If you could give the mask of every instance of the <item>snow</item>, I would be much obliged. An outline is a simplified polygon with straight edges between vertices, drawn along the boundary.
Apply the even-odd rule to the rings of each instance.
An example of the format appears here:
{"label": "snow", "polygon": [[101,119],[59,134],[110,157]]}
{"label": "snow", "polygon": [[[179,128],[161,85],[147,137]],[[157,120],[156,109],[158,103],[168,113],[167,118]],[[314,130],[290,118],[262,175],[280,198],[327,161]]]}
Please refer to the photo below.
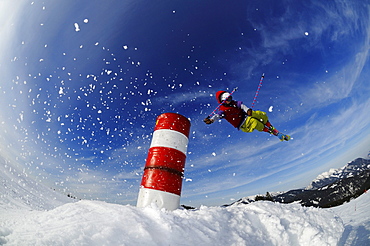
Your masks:
{"label": "snow", "polygon": [[15,164],[0,158],[0,245],[33,245],[90,245],[208,245],[319,245],[370,245],[370,214],[368,208],[370,200],[370,194],[366,193],[357,199],[338,207],[330,209],[324,209],[309,207],[303,207],[298,203],[284,204],[262,201],[246,204],[237,204],[226,207],[214,207],[202,206],[198,209],[191,210],[179,209],[172,211],[161,210],[155,207],[138,208],[134,206],[108,203],[100,201],[82,200],[78,201],[57,192],[32,180],[22,169],[18,170]]}
{"label": "snow", "polygon": [[51,189],[30,180],[23,172],[13,168],[4,159],[0,171],[0,245],[100,245],[281,245],[370,245],[370,218],[368,208],[370,200],[370,194],[366,193],[357,199],[338,207],[330,209],[324,209],[309,207],[303,207],[298,203],[284,204],[262,201],[246,204],[237,204],[226,207],[214,207],[202,206],[198,209],[191,210],[179,209],[172,211],[161,210],[155,207],[138,208],[134,206],[114,204],[98,201],[84,200],[76,201]]}
{"label": "snow", "polygon": [[345,230],[339,245],[370,245],[370,213],[369,209],[370,199],[370,193],[366,192],[358,198],[350,202],[337,207],[330,209],[340,216],[343,221],[345,225]]}
{"label": "snow", "polygon": [[74,23],[75,31],[78,32],[80,31],[80,28],[78,23]]}
{"label": "snow", "polygon": [[297,204],[277,204],[269,202],[257,202],[252,204],[227,207],[209,207],[203,206],[199,209],[192,211],[180,209],[171,212],[153,207],[139,208],[128,205],[111,204],[97,201],[80,201],[75,203],[68,203],[48,211],[39,211],[19,209],[2,209],[0,217],[0,242],[7,245],[335,245],[340,240],[344,227],[340,218],[329,211],[315,208],[304,208]]}

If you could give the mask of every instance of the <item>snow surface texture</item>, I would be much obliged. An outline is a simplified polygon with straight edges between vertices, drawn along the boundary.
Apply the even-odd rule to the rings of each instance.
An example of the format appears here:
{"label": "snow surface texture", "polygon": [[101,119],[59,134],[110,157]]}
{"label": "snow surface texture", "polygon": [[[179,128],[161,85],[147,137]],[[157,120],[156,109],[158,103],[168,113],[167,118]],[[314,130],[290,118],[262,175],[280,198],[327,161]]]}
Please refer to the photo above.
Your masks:
{"label": "snow surface texture", "polygon": [[41,184],[36,182],[29,178],[24,169],[17,169],[14,164],[10,164],[0,156],[0,207],[15,208],[22,208],[36,210],[48,210],[64,204],[73,200],[67,197],[67,195],[63,195]]}
{"label": "snow surface texture", "polygon": [[344,230],[342,220],[330,211],[316,208],[305,208],[297,204],[278,204],[270,202],[258,202],[246,205],[233,206],[225,208],[217,207],[202,207],[198,210],[192,211],[178,209],[172,212],[150,208],[138,208],[128,205],[126,206],[95,201],[82,201],[75,203],[69,203],[48,211],[31,211],[16,209],[7,209],[1,208],[0,223],[0,244],[13,245],[151,245],[291,245],[336,245]]}
{"label": "snow surface texture", "polygon": [[361,246],[370,245],[370,213],[369,209],[370,199],[370,191],[362,195],[358,198],[350,202],[334,208],[330,209],[340,216],[343,221],[345,225],[345,230],[340,241],[338,245],[352,245]]}
{"label": "snow surface texture", "polygon": [[196,210],[187,210],[179,209],[171,212],[154,208],[138,208],[128,205],[121,205],[95,201],[82,201],[76,202],[65,195],[61,195],[49,188],[31,181],[23,172],[10,167],[5,161],[0,167],[0,245],[23,245],[90,245],[197,245],[296,245],[353,245],[357,246],[370,245],[370,213],[368,207],[370,200],[369,192],[346,204],[332,209],[306,208],[298,204],[282,204],[263,201],[226,207],[209,207],[203,206]]}

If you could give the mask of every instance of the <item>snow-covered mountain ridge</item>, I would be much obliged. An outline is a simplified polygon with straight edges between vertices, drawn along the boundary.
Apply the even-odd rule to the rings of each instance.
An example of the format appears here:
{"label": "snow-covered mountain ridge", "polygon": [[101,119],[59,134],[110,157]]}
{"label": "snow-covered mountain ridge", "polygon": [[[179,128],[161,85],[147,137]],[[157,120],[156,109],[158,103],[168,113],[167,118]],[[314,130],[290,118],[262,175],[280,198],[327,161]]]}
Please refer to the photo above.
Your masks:
{"label": "snow-covered mountain ridge", "polygon": [[318,175],[316,179],[312,181],[310,185],[305,188],[309,190],[312,189],[318,189],[323,187],[329,184],[331,184],[341,179],[344,179],[353,177],[357,176],[364,171],[369,170],[370,168],[370,159],[357,158],[357,159],[349,163],[343,167],[338,169],[331,169],[327,172],[321,173],[323,174]]}
{"label": "snow-covered mountain ridge", "polygon": [[315,188],[298,189],[285,192],[271,193],[267,192],[266,195],[258,195],[254,197],[245,197],[232,204],[246,204],[260,200],[267,200],[282,203],[288,203],[297,202],[304,206],[311,206],[325,208],[337,206],[356,198],[365,192],[370,188],[370,160],[359,158],[349,163],[342,168],[323,173],[314,180],[309,187],[313,187]]}

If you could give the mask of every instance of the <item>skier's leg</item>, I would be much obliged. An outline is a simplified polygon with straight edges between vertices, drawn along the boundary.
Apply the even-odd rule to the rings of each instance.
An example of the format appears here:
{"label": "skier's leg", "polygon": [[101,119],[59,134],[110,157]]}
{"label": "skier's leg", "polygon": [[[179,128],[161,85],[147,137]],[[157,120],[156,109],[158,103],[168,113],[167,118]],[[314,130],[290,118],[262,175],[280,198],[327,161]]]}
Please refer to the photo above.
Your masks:
{"label": "skier's leg", "polygon": [[266,131],[276,136],[282,141],[286,140],[286,141],[290,140],[290,136],[289,135],[285,135],[281,133],[274,127],[273,127],[269,121],[267,121],[265,125],[265,127],[264,131]]}
{"label": "skier's leg", "polygon": [[274,126],[273,127],[269,121],[265,124],[265,128],[267,128],[269,133],[274,134],[272,135],[277,135],[279,132]]}
{"label": "skier's leg", "polygon": [[252,111],[252,115],[248,117],[244,123],[240,128],[242,131],[247,132],[251,132],[254,130],[269,132],[269,128],[264,125],[268,122],[268,118],[265,112],[261,111]]}
{"label": "skier's leg", "polygon": [[256,130],[261,131],[259,132],[264,131],[265,126],[264,125],[262,122],[255,119],[251,119],[252,121],[252,127]]}
{"label": "skier's leg", "polygon": [[250,117],[248,117],[244,123],[239,129],[245,132],[249,133],[255,130],[262,131],[264,131],[265,126],[263,126],[265,125],[258,120],[258,119]]}
{"label": "skier's leg", "polygon": [[268,122],[268,117],[266,113],[262,111],[252,111],[251,119],[252,118],[256,119],[264,125]]}
{"label": "skier's leg", "polygon": [[247,118],[243,125],[239,128],[243,131],[246,132],[251,132],[254,130],[262,131],[267,132],[276,136],[282,141],[285,140],[287,141],[291,139],[289,135],[285,135],[281,133],[271,125],[265,112],[261,111],[253,111],[251,116]]}
{"label": "skier's leg", "polygon": [[265,125],[265,127],[263,131],[268,132],[272,134],[277,135],[278,131],[273,127],[269,121],[267,121]]}
{"label": "skier's leg", "polygon": [[288,135],[283,134],[281,133],[276,129],[272,126],[270,128],[270,133],[276,136],[282,141],[286,140],[286,141],[290,140],[290,136]]}

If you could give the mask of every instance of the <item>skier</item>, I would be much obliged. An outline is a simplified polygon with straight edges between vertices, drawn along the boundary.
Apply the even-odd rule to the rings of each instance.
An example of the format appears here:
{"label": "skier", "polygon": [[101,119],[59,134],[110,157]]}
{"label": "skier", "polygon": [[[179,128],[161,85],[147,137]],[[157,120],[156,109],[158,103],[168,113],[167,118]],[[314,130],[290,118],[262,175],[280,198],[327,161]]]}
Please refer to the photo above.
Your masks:
{"label": "skier", "polygon": [[203,121],[207,124],[211,124],[217,120],[225,118],[229,123],[239,130],[249,133],[255,130],[267,132],[276,136],[282,141],[286,141],[290,140],[290,136],[281,133],[271,125],[265,112],[259,111],[254,111],[250,108],[249,108],[240,101],[233,100],[229,92],[225,91],[218,91],[216,94],[216,98],[219,104],[221,104],[219,112],[211,117],[208,117]]}

